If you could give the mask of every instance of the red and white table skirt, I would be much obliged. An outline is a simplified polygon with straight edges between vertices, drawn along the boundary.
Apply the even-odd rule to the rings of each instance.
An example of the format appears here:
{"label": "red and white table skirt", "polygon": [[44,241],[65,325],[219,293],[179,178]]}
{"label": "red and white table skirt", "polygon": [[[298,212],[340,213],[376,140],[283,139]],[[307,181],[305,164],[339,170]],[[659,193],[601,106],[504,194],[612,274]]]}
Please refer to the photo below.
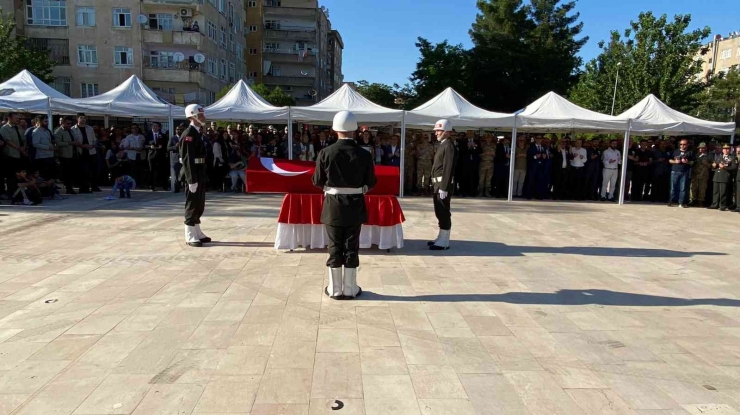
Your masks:
{"label": "red and white table skirt", "polygon": [[[323,194],[289,194],[284,197],[279,216],[277,233],[274,248],[278,250],[296,249],[302,247],[313,249],[324,249],[328,244],[328,238],[325,228],[320,219],[324,198]],[[374,244],[380,249],[403,248],[403,229],[402,225],[405,220],[401,207],[395,196],[387,196],[365,195],[368,217],[368,221],[362,227],[360,239],[360,247],[364,249],[371,248]]]}

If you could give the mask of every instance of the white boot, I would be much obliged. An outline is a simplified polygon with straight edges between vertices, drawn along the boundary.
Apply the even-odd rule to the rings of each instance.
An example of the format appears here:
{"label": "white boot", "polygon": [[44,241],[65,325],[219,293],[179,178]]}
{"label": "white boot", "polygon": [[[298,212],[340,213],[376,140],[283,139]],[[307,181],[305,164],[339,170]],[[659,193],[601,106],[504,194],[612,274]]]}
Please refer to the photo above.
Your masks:
{"label": "white boot", "polygon": [[344,270],[343,293],[346,298],[353,298],[359,296],[362,292],[361,288],[357,284],[357,268],[346,268],[345,266]]}
{"label": "white boot", "polygon": [[444,250],[449,249],[450,243],[450,230],[441,230],[440,238],[433,245],[428,248],[431,250]]}
{"label": "white boot", "polygon": [[325,290],[326,295],[334,299],[339,299],[342,295],[342,267],[338,268],[329,268],[329,283]]}
{"label": "white boot", "polygon": [[185,225],[185,240],[187,245],[197,247],[203,246],[197,235],[195,227],[191,226]]}
{"label": "white boot", "polygon": [[437,243],[439,240],[440,236],[443,230],[439,229],[438,234],[434,241],[429,241],[427,242],[427,246],[431,246],[437,244]]}
{"label": "white boot", "polygon": [[207,236],[201,231],[200,224],[197,224],[194,226],[195,230],[197,239],[201,242],[206,243],[211,242],[211,238]]}

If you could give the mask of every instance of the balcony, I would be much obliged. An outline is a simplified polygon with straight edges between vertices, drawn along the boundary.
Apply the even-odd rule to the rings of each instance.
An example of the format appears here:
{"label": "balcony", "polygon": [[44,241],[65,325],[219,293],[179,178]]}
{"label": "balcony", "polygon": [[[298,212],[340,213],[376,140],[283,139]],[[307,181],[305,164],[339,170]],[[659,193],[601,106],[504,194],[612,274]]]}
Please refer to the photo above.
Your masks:
{"label": "balcony", "polygon": [[202,33],[194,31],[167,31],[151,29],[142,30],[144,43],[165,44],[183,45],[196,47],[200,51],[204,36]]}
{"label": "balcony", "polygon": [[267,60],[279,63],[286,63],[307,64],[314,65],[316,62],[315,52],[311,50],[305,51],[300,51],[305,54],[300,56],[298,51],[293,49],[281,49],[263,48],[263,60]]}
{"label": "balcony", "polygon": [[275,85],[298,86],[303,86],[310,87],[314,85],[315,78],[311,76],[302,77],[292,76],[282,76],[266,75],[262,77],[265,84]]}
{"label": "balcony", "polygon": [[313,28],[309,28],[294,26],[284,26],[264,25],[264,38],[269,39],[291,40],[308,41],[316,41],[316,30]]}
{"label": "balcony", "polygon": [[263,4],[263,13],[267,16],[275,16],[298,17],[309,18],[313,21],[316,17],[317,9],[313,8],[289,7],[276,7],[277,2],[273,1],[265,1]]}
{"label": "balcony", "polygon": [[143,75],[145,81],[179,82],[186,83],[196,83],[201,84],[205,75],[205,64],[201,64],[185,62],[170,64],[164,64],[152,66],[150,62],[144,61],[143,66]]}
{"label": "balcony", "polygon": [[146,4],[165,5],[169,5],[185,7],[196,7],[204,5],[202,0],[141,0],[142,3]]}

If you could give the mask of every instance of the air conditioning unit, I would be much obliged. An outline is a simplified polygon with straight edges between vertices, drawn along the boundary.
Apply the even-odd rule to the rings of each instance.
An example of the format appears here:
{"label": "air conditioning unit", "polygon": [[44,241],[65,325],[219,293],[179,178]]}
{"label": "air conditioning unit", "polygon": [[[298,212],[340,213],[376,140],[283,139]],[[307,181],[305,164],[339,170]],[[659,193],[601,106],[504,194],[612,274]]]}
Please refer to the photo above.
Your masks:
{"label": "air conditioning unit", "polygon": [[192,17],[193,13],[192,9],[186,8],[181,8],[179,13],[180,17]]}

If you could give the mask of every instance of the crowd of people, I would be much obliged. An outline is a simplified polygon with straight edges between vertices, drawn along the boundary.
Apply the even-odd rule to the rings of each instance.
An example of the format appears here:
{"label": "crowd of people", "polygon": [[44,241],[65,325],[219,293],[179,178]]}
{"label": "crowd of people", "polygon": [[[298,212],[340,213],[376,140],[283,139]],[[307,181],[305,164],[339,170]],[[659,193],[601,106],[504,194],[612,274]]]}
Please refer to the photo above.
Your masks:
{"label": "crowd of people", "polygon": [[[0,194],[17,204],[38,204],[45,197],[59,199],[69,194],[99,192],[101,186],[113,186],[118,181],[126,186],[178,192],[182,189],[178,148],[180,135],[186,126],[180,123],[171,135],[157,122],[148,122],[146,130],[136,124],[106,128],[88,124],[85,114],[61,117],[54,129],[45,115],[34,117],[32,124],[18,113],[8,113],[0,129],[0,144],[3,167],[0,171]],[[522,134],[517,137],[515,157],[511,160],[511,141],[509,137],[467,131],[453,134],[459,157],[455,174],[455,195],[461,197],[508,197],[510,164],[514,163],[513,195],[518,198],[537,199],[614,201],[619,197],[622,163],[622,139],[590,139]],[[740,155],[740,146],[733,152],[714,142],[702,143],[691,138],[681,139],[671,137],[664,139],[648,138],[633,142],[629,150],[627,169],[627,200],[702,206],[728,209],[735,208],[733,195],[739,194],[740,175],[736,174]],[[210,190],[242,192],[246,183],[246,168],[250,157],[290,158],[288,131],[239,123],[223,126],[212,123],[201,128],[206,146]],[[375,165],[400,166],[403,153],[405,168],[405,190],[407,194],[431,196],[431,167],[438,143],[429,133],[407,131],[405,152],[401,151],[401,134],[363,128],[354,134],[360,147],[371,153]],[[294,160],[315,161],[319,151],[337,141],[334,130],[314,126],[293,133],[292,156]]]}

